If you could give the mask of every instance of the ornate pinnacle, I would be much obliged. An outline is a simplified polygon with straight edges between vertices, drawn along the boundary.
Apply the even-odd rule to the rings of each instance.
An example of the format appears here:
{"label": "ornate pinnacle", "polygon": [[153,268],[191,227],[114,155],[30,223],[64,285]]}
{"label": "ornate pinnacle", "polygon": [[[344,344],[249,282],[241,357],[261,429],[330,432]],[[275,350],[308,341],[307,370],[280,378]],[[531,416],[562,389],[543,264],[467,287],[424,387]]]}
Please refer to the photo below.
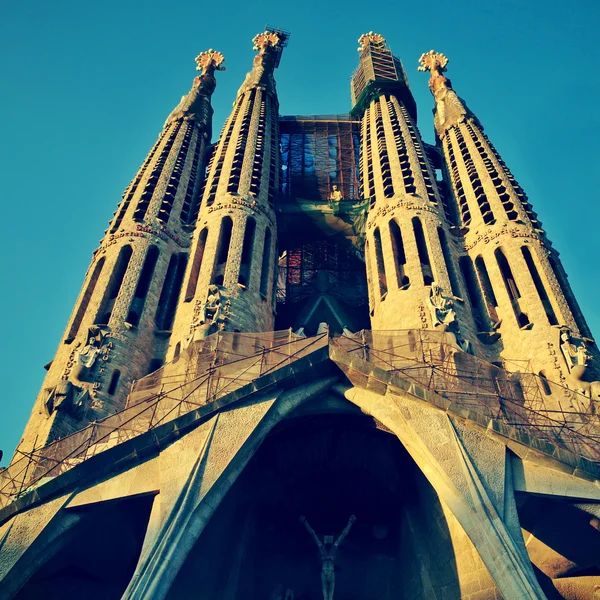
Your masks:
{"label": "ornate pinnacle", "polygon": [[372,31],[368,32],[368,33],[361,35],[358,40],[359,46],[358,50],[359,52],[365,49],[368,44],[371,43],[378,45],[385,45],[386,42],[383,36]]}
{"label": "ornate pinnacle", "polygon": [[439,76],[446,71],[446,67],[448,63],[448,58],[444,55],[433,50],[430,50],[429,52],[422,54],[419,60],[420,65],[418,68],[419,71],[430,71],[432,76]]}
{"label": "ornate pinnacle", "polygon": [[451,89],[451,82],[442,73],[446,71],[446,67],[448,63],[448,57],[431,49],[429,52],[422,54],[419,60],[420,65],[418,68],[419,71],[430,71],[430,75],[429,86],[431,91],[434,96],[439,92],[443,92],[443,90]]}
{"label": "ornate pinnacle", "polygon": [[253,49],[259,51],[259,54],[264,54],[268,48],[275,48],[280,44],[281,40],[280,36],[276,33],[272,31],[266,31],[256,35],[253,39]]}
{"label": "ornate pinnacle", "polygon": [[210,49],[207,51],[202,52],[196,57],[195,61],[197,64],[197,70],[202,72],[202,74],[213,74],[215,70],[223,71],[227,68],[222,65],[225,60],[223,53]]}

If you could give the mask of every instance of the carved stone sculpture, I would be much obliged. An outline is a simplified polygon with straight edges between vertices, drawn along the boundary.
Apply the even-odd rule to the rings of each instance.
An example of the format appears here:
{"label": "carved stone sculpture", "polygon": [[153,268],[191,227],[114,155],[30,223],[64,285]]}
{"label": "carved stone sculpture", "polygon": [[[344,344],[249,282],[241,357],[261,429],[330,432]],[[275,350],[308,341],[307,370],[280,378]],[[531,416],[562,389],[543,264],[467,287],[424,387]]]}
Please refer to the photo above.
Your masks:
{"label": "carved stone sculpture", "polygon": [[339,546],[348,534],[353,524],[356,520],[355,514],[351,516],[347,525],[334,543],[334,536],[324,536],[322,542],[302,514],[300,519],[317,545],[322,565],[321,575],[323,600],[333,600],[335,584],[335,560]]}
{"label": "carved stone sculpture", "polygon": [[79,388],[67,380],[62,380],[53,388],[47,390],[48,394],[44,402],[44,406],[47,416],[51,416],[56,411],[63,411],[75,417],[81,417],[87,408],[90,402],[89,394],[86,389]]}
{"label": "carved stone sculpture", "polygon": [[579,380],[584,375],[585,371],[591,357],[583,340],[573,336],[571,330],[567,328],[563,328],[560,335],[561,341],[560,347],[568,369],[571,374]]}
{"label": "carved stone sculpture", "polygon": [[452,331],[457,331],[456,313],[453,308],[454,304],[453,300],[449,297],[444,295],[442,287],[435,282],[431,284],[430,295],[428,299],[428,305],[433,325],[435,328],[439,328],[443,331],[449,330]]}
{"label": "carved stone sculpture", "polygon": [[84,346],[77,356],[75,368],[75,377],[81,381],[85,381],[88,377],[90,372],[104,348],[110,331],[107,326],[94,325],[88,329],[88,335]]}

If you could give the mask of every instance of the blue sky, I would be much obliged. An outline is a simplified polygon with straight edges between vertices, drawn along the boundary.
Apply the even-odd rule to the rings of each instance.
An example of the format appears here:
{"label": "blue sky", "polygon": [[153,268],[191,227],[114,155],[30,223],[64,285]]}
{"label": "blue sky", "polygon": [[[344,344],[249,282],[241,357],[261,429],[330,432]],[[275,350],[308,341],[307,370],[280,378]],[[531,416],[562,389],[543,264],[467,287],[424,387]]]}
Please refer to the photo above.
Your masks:
{"label": "blue sky", "polygon": [[188,90],[195,73],[194,56],[210,46],[225,53],[228,70],[219,74],[214,100],[216,137],[253,57],[251,38],[269,23],[293,33],[276,75],[282,114],[329,114],[349,111],[349,77],[357,62],[357,38],[369,29],[383,34],[406,68],[419,109],[419,126],[425,141],[434,142],[427,76],[416,71],[419,54],[434,48],[450,57],[448,74],[529,196],[564,263],[572,285],[594,333],[600,333],[598,242],[599,207],[597,186],[600,79],[597,74],[597,30],[600,2],[588,0],[567,3],[556,0],[433,0],[429,2],[270,2],[234,0],[226,3],[107,0],[100,3],[32,0],[26,3],[6,2],[0,10],[0,41],[2,134],[0,138],[0,196],[4,223],[0,255],[2,333],[0,364],[3,386],[0,398],[0,446],[7,462],[19,440],[45,372],[42,366],[52,359],[91,258],[122,193],[155,140],[168,113]]}

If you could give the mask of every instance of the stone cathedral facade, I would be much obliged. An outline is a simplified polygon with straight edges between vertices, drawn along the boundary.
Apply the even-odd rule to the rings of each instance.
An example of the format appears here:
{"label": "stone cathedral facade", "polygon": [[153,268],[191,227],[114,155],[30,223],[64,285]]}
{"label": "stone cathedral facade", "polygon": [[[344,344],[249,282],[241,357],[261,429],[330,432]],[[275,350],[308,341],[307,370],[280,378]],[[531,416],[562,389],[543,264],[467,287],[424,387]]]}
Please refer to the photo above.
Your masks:
{"label": "stone cathedral facade", "polygon": [[281,116],[275,78],[289,34],[270,28],[253,38],[255,57],[218,139],[212,142],[212,97],[225,57],[212,49],[197,56],[199,76],[166,121],[160,135],[127,189],[91,262],[80,293],[12,462],[0,474],[0,599],[182,600],[335,600],[600,598],[600,355],[558,257],[528,199],[476,117],[445,75],[448,58],[432,50],[421,56],[418,69],[427,72],[434,101],[435,146],[424,142],[417,127],[417,111],[404,68],[381,35],[371,32],[359,38],[359,62],[351,80],[352,111],[347,115]]}

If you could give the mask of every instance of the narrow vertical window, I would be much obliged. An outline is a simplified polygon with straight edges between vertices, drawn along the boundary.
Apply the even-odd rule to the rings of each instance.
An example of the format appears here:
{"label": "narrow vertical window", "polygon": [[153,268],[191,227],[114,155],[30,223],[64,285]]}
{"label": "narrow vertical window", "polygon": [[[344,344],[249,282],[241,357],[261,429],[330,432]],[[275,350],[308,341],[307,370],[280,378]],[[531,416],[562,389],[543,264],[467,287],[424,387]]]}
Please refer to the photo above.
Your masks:
{"label": "narrow vertical window", "polygon": [[556,316],[534,261],[529,248],[524,245],[521,250],[540,299],[544,308],[548,321],[550,325],[557,325],[558,323]]}
{"label": "narrow vertical window", "polygon": [[175,312],[180,291],[187,262],[187,254],[173,254],[171,257],[161,293],[155,318],[156,325],[159,330],[170,331],[174,320]]}
{"label": "narrow vertical window", "polygon": [[130,308],[126,321],[132,325],[137,326],[141,317],[149,288],[159,255],[159,249],[155,246],[151,246],[146,256]]}
{"label": "narrow vertical window", "polygon": [[400,229],[396,221],[391,219],[389,226],[394,262],[396,273],[396,282],[399,289],[407,289],[411,282],[405,272],[406,259],[403,241]]}
{"label": "narrow vertical window", "polygon": [[74,318],[66,338],[65,339],[65,343],[69,343],[73,341],[78,332],[82,320],[86,312],[105,262],[105,257],[101,257],[94,268]]}
{"label": "narrow vertical window", "polygon": [[459,258],[459,264],[465,285],[467,295],[473,311],[474,320],[479,331],[489,331],[489,324],[483,299],[483,295],[479,287],[478,281],[470,257],[464,256]]}
{"label": "narrow vertical window", "polygon": [[552,391],[550,385],[544,372],[540,370],[539,375],[540,381],[543,393],[547,396],[551,395]]}
{"label": "narrow vertical window", "polygon": [[121,248],[108,286],[105,295],[97,313],[95,324],[108,324],[110,319],[113,307],[122,285],[132,254],[132,247],[128,245]]}
{"label": "narrow vertical window", "polygon": [[419,259],[423,276],[424,285],[430,285],[433,281],[433,275],[427,246],[421,221],[418,217],[414,217],[412,221],[418,252]]}
{"label": "narrow vertical window", "polygon": [[369,297],[369,301],[372,315],[375,307],[373,295],[373,282],[371,262],[370,248],[368,240],[367,242],[366,240],[364,250],[364,256],[367,275],[367,288]]}
{"label": "narrow vertical window", "polygon": [[205,249],[208,232],[208,228],[203,228],[199,235],[198,240],[189,277],[185,298],[185,302],[189,302],[194,298]]}
{"label": "narrow vertical window", "polygon": [[376,228],[373,235],[376,262],[376,266],[379,285],[379,293],[380,299],[383,299],[388,290],[387,285],[387,280],[385,270],[380,230]]}
{"label": "narrow vertical window", "polygon": [[213,270],[213,274],[211,278],[211,283],[223,286],[225,275],[230,246],[233,223],[232,219],[230,217],[226,217],[222,220]]}
{"label": "narrow vertical window", "polygon": [[114,370],[112,374],[108,389],[107,391],[108,395],[114,395],[117,389],[120,377],[120,373],[121,374],[119,370]]}
{"label": "narrow vertical window", "polygon": [[240,269],[238,277],[238,283],[244,286],[248,286],[250,281],[251,265],[256,225],[254,218],[249,217],[246,221],[242,251]]}
{"label": "narrow vertical window", "polygon": [[483,294],[483,298],[485,303],[488,315],[493,324],[498,324],[499,320],[497,312],[497,308],[498,304],[484,260],[482,256],[478,256],[475,261],[475,266]]}
{"label": "narrow vertical window", "polygon": [[450,282],[452,294],[457,297],[461,296],[460,289],[452,255],[450,249],[445,232],[440,226],[437,230],[440,244]]}
{"label": "narrow vertical window", "polygon": [[408,341],[409,351],[411,352],[415,352],[417,347],[416,336],[414,331],[409,329],[408,334]]}
{"label": "narrow vertical window", "polygon": [[270,259],[272,250],[271,249],[271,232],[268,228],[265,233],[265,237],[263,253],[261,272],[260,294],[264,299],[268,299],[268,288],[270,276]]}
{"label": "narrow vertical window", "polygon": [[528,316],[521,309],[519,301],[521,296],[508,261],[500,248],[497,248],[495,252],[496,259],[501,272],[507,293],[508,293],[515,316],[520,327],[524,327],[530,324]]}

